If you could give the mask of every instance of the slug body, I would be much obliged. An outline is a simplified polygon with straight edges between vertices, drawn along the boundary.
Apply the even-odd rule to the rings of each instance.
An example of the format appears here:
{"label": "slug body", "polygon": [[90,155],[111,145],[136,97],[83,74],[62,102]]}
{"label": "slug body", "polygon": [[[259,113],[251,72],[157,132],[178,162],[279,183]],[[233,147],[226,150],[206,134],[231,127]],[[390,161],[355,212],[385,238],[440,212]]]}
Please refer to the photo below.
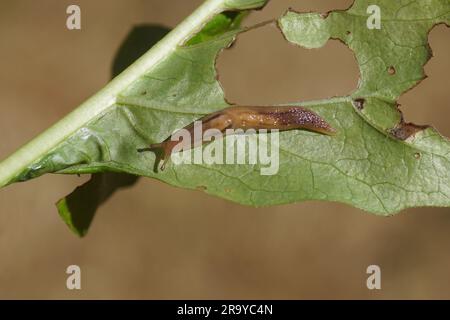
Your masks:
{"label": "slug body", "polygon": [[150,151],[162,153],[161,157],[163,161],[162,171],[175,146],[182,143],[185,150],[201,145],[206,137],[202,135],[199,140],[194,133],[196,122],[201,122],[201,131],[206,133],[208,129],[216,129],[223,133],[228,129],[240,129],[244,130],[252,129],[256,130],[265,129],[267,130],[276,129],[283,131],[295,129],[304,129],[324,134],[331,135],[336,131],[324,120],[314,112],[305,108],[296,106],[264,107],[246,106],[234,106],[212,113],[201,118],[187,126],[183,129],[191,133],[191,141],[172,141],[171,136],[161,143],[153,144],[148,148],[139,149],[138,152]]}

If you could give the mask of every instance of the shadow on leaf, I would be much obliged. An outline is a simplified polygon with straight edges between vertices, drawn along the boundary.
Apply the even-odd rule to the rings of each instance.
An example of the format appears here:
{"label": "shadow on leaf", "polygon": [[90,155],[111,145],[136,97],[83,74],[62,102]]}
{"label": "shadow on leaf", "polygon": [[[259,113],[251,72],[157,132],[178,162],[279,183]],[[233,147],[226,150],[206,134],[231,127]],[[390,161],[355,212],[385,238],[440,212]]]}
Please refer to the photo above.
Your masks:
{"label": "shadow on leaf", "polygon": [[[131,186],[135,184],[139,177],[127,174],[106,172],[93,174],[88,182],[76,188],[72,193],[58,201],[56,205],[59,213],[64,221],[74,233],[81,237],[87,233],[97,209],[114,194],[117,190]],[[170,29],[157,25],[141,25],[133,28],[124,41],[116,54],[112,67],[112,77],[116,76],[124,70],[147,51],[168,33]]]}

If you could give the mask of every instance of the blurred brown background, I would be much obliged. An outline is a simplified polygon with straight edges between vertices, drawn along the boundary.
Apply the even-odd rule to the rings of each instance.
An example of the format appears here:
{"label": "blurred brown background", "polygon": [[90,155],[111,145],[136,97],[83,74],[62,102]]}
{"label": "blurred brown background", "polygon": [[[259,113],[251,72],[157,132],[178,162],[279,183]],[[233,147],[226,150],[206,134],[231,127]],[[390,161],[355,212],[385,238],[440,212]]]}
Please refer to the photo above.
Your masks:
{"label": "blurred brown background", "polygon": [[[0,298],[211,298],[284,298],[293,299],[316,298],[450,298],[450,208],[410,209],[392,218],[380,218],[342,204],[315,202],[302,203],[259,209],[248,208],[206,195],[201,192],[177,189],[149,179],[141,179],[135,187],[118,193],[100,209],[86,238],[80,240],[68,230],[57,214],[53,203],[84,181],[86,177],[48,175],[23,184],[16,184],[0,191]],[[59,0],[1,0],[0,5],[0,158],[4,158],[28,140],[59,119],[103,86],[109,80],[112,59],[124,38],[135,24],[155,23],[173,27],[198,6],[202,0],[63,1]],[[308,50],[289,45],[274,27],[268,26],[241,36],[233,49],[225,51],[218,60],[220,77],[229,100],[239,103],[268,104],[322,98],[350,93],[357,86],[358,70],[351,51],[337,41],[330,41],[324,49]],[[450,137],[448,78],[449,73],[450,30],[439,25],[429,35],[435,57],[425,66],[429,78],[400,99],[407,120],[431,124]],[[245,22],[249,25],[278,16],[289,7],[299,10],[325,12],[335,8],[346,9],[352,0],[273,0],[263,11],[255,13]],[[82,12],[82,31],[68,31],[65,26],[67,5],[80,4]],[[366,267],[372,264],[380,265],[382,272],[382,291],[369,291],[366,287]],[[82,271],[82,291],[66,290],[66,266],[78,264]]]}

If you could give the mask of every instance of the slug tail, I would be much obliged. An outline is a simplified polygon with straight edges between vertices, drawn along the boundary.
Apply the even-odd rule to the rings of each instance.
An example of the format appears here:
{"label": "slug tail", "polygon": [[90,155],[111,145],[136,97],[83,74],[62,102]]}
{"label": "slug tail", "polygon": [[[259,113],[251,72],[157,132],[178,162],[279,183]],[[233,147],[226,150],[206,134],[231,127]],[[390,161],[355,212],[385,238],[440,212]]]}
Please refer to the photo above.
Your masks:
{"label": "slug tail", "polygon": [[332,136],[336,135],[337,131],[336,129],[332,127],[327,123],[326,124],[326,125],[320,129],[316,129],[317,132],[327,135]]}

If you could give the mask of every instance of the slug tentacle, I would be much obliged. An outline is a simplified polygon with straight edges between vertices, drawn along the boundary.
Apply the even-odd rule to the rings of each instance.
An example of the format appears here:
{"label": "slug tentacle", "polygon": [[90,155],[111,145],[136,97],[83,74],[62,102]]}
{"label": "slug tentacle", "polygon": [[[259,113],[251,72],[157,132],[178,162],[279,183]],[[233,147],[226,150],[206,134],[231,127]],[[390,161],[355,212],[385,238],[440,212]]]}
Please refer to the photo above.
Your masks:
{"label": "slug tentacle", "polygon": [[[314,112],[303,107],[295,106],[265,107],[253,106],[234,106],[207,115],[190,124],[183,129],[188,131],[191,136],[191,141],[182,141],[188,149],[203,143],[203,132],[209,129],[216,129],[223,133],[228,129],[240,129],[244,130],[251,129],[257,130],[264,129],[268,130],[275,129],[282,131],[297,129],[305,129],[323,134],[332,135],[337,131],[329,125],[326,121]],[[144,152],[149,151],[154,152],[157,156],[157,161],[162,160],[161,170],[164,170],[166,164],[175,146],[180,143],[178,140],[173,141],[170,135],[167,139],[160,143],[153,144],[146,148],[138,149],[138,152]],[[194,133],[196,123],[200,123],[202,133],[199,141],[194,140],[199,138]]]}
{"label": "slug tentacle", "polygon": [[169,159],[171,154],[174,147],[178,142],[179,141],[171,141],[169,136],[169,138],[168,139],[160,143],[151,144],[149,147],[138,149],[137,151],[141,153],[144,152],[154,152],[156,156],[156,160],[158,164],[161,160],[162,162],[160,169],[163,171],[165,168],[165,166]]}

